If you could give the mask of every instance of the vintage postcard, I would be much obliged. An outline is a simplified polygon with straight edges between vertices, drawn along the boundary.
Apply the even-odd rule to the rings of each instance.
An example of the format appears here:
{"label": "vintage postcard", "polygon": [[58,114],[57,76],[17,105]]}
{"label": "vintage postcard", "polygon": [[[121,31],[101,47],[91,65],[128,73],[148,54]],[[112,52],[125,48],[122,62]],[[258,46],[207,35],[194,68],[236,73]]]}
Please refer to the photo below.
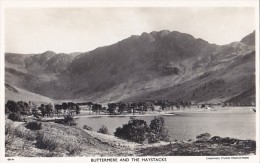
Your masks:
{"label": "vintage postcard", "polygon": [[61,162],[126,163],[130,162],[143,163],[153,162],[157,163],[182,162],[244,162],[257,163],[259,159],[259,2],[255,0],[247,1],[237,1],[69,1],[1,1],[1,79],[2,83],[1,118],[1,134],[1,162]]}

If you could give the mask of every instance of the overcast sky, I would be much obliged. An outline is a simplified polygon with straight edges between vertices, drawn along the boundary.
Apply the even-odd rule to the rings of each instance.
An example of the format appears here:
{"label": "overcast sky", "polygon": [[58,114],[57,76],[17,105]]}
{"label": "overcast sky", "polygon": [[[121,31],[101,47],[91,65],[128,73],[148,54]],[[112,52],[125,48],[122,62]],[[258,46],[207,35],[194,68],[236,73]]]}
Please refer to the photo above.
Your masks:
{"label": "overcast sky", "polygon": [[109,45],[115,43],[132,35],[139,35],[143,32],[147,32],[158,31],[166,29],[172,31],[177,31],[190,34],[197,38],[201,38],[211,43],[220,44],[227,44],[231,42],[241,40],[241,38],[255,30],[254,8],[235,8],[8,8],[5,12],[5,51],[19,53],[41,53],[48,50],[54,51],[58,53],[84,52],[92,50],[100,46]]}

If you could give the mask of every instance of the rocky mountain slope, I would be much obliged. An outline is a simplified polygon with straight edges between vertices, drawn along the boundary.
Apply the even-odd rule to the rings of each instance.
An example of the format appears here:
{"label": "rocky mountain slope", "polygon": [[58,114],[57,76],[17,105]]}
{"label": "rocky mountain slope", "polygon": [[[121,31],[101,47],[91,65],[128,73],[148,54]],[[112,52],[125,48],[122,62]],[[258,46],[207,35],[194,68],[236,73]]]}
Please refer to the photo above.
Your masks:
{"label": "rocky mountain slope", "polygon": [[6,53],[5,62],[5,76],[6,83],[28,91],[43,95],[57,100],[66,99],[78,101],[90,101],[101,102],[124,101],[157,100],[165,99],[172,100],[186,100],[200,102],[215,102],[215,103],[227,101],[234,103],[241,101],[242,104],[250,104],[255,101],[255,49],[254,44],[255,36],[254,32],[245,37],[240,41],[221,46],[209,43],[201,39],[197,39],[190,35],[174,31],[172,32],[165,30],[164,31],[145,33],[139,36],[133,36],[112,45],[98,48],[92,51],[75,55],[65,54],[57,54],[50,51],[40,54],[35,54],[25,55]]}

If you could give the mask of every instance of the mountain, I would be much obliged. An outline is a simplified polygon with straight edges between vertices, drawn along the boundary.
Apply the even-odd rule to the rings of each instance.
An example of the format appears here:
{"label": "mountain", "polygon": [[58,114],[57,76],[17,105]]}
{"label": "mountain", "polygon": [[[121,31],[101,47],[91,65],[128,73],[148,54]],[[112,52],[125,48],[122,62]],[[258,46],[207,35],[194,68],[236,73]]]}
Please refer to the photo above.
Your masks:
{"label": "mountain", "polygon": [[6,83],[24,90],[45,96],[53,99],[53,94],[58,93],[55,88],[59,87],[61,80],[60,76],[67,71],[69,65],[75,57],[67,54],[57,54],[51,51],[47,51],[41,54],[22,55],[10,53],[6,53],[5,58],[5,79]]}
{"label": "mountain", "polygon": [[230,100],[234,102],[242,100],[244,105],[255,101],[255,79],[255,61],[254,32],[245,37],[240,41],[221,46],[219,45],[211,44],[204,40],[195,38],[191,35],[174,31],[163,30],[158,32],[144,33],[139,36],[134,35],[121,41],[109,46],[101,47],[91,51],[74,55],[68,54],[59,54],[49,51],[39,54],[25,55],[6,53],[5,59],[6,83],[28,91],[49,97],[58,100],[66,99],[78,101],[110,102],[115,101],[125,101],[158,100],[164,99],[175,100],[187,100],[201,102],[222,102]]}
{"label": "mountain", "polygon": [[252,33],[248,35],[241,39],[243,40],[239,41],[247,45],[251,46],[255,46],[255,31],[252,32]]}

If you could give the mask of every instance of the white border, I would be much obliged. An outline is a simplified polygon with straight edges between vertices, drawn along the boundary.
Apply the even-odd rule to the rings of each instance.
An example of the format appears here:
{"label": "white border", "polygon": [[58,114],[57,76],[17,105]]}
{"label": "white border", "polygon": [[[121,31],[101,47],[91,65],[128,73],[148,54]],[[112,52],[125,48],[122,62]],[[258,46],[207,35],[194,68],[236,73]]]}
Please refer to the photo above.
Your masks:
{"label": "white border", "polygon": [[76,1],[62,1],[56,0],[48,1],[28,1],[22,0],[24,1],[2,1],[5,8],[6,7],[257,7],[259,1],[255,0],[251,0],[245,1],[247,0],[220,0],[216,1],[206,0],[176,0],[148,1],[149,0],[143,1],[138,1],[134,0],[134,1],[125,0],[119,1],[112,0],[106,1],[102,0],[92,1],[94,0],[88,1],[89,0],[83,1],[82,0]]}
{"label": "white border", "polygon": [[[207,160],[207,156],[187,156],[189,157],[181,156],[167,156],[167,162],[181,163],[194,162],[225,162],[229,163],[230,162],[243,163],[247,162],[254,163],[258,163],[260,159],[259,158],[259,105],[259,66],[259,0],[250,0],[248,1],[244,0],[240,1],[236,0],[216,1],[208,1],[204,0],[196,1],[187,0],[183,1],[58,1],[60,0],[52,1],[27,1],[23,0],[21,1],[1,1],[1,8],[0,12],[1,20],[0,34],[1,40],[0,51],[1,55],[0,62],[1,69],[0,70],[1,77],[0,88],[1,89],[0,98],[3,100],[0,100],[1,109],[0,113],[0,117],[4,117],[4,51],[4,36],[5,32],[4,27],[4,12],[5,8],[14,7],[77,7],[253,7],[255,8],[256,50],[256,98],[257,116],[256,121],[257,131],[256,129],[257,145],[256,156],[248,156],[251,158],[248,160],[243,160],[239,159],[235,160]],[[30,162],[45,163],[46,161],[51,162],[68,162],[83,163],[90,162],[91,157],[79,157],[67,158],[69,157],[61,158],[56,157],[46,158],[36,158],[14,157],[14,161],[8,161],[11,162]],[[8,162],[4,152],[4,122],[5,124],[4,118],[0,118],[0,138],[1,142],[0,147],[1,153],[0,158],[1,156],[0,163]]]}

